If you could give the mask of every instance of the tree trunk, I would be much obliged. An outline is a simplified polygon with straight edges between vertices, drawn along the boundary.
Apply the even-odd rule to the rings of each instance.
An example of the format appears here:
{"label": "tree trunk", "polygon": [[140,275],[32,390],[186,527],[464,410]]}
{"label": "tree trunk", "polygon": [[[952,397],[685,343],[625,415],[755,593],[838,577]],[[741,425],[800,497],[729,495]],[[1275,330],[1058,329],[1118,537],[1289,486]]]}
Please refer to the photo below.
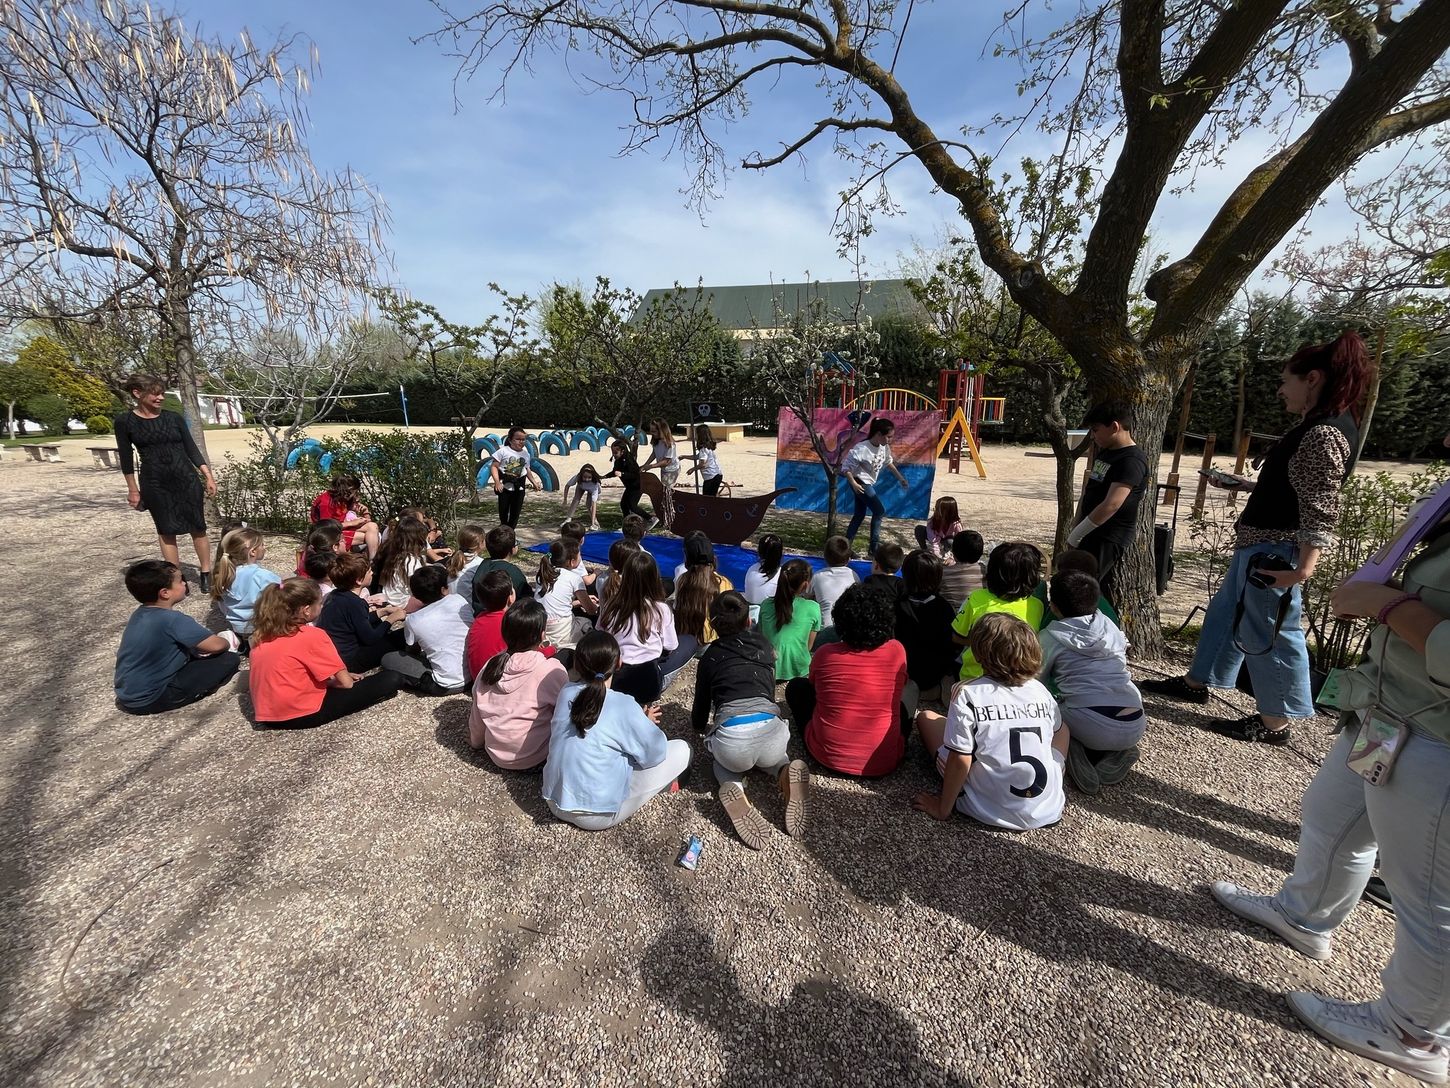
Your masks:
{"label": "tree trunk", "polygon": [[1370,429],[1382,382],[1384,348],[1387,336],[1387,327],[1381,327],[1373,363],[1371,383],[1366,395],[1362,417],[1359,425],[1357,441],[1353,454],[1352,463],[1357,464],[1362,455]]}
{"label": "tree trunk", "polygon": [[171,300],[168,307],[175,354],[179,393],[185,418],[194,440],[205,461],[210,464],[199,400],[200,372],[195,348],[194,333],[187,299]]}
{"label": "tree trunk", "polygon": [[837,535],[838,501],[837,503],[838,474],[829,467],[823,463],[822,467],[826,477],[828,487],[826,537]]}

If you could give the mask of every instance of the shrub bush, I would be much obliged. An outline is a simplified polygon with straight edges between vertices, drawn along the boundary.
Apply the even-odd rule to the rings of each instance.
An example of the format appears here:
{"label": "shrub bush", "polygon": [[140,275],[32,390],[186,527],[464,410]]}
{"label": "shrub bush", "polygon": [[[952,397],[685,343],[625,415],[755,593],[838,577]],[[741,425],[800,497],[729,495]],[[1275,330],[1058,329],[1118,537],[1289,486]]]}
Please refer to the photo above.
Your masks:
{"label": "shrub bush", "polygon": [[26,413],[45,428],[48,434],[60,435],[65,433],[72,411],[71,403],[63,397],[53,393],[43,393],[31,398],[26,404]]}
{"label": "shrub bush", "polygon": [[114,429],[112,418],[102,415],[93,415],[85,420],[85,425],[89,434],[102,436],[112,434]]}
{"label": "shrub bush", "polygon": [[303,532],[306,528],[311,504],[318,493],[326,487],[326,480],[318,469],[315,459],[301,458],[296,469],[286,470],[275,456],[271,445],[261,435],[249,439],[249,453],[240,460],[229,454],[213,467],[218,489],[216,502],[220,515],[227,520],[243,520],[253,527],[266,530]]}

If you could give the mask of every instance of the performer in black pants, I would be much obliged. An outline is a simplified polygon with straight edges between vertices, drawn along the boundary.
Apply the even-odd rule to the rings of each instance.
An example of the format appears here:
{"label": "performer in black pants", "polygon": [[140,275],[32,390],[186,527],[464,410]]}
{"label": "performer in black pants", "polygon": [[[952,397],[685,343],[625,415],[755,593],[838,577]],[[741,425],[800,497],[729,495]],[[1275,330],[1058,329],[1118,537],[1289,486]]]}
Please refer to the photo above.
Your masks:
{"label": "performer in black pants", "polygon": [[637,514],[646,520],[648,527],[652,527],[659,519],[651,519],[638,505],[638,501],[641,496],[640,469],[638,462],[628,443],[622,440],[616,440],[611,447],[613,458],[613,469],[602,478],[618,477],[623,487],[620,505],[623,516],[627,517],[632,514]]}
{"label": "performer in black pants", "polygon": [[526,448],[526,433],[522,427],[510,427],[505,444],[493,453],[490,462],[490,474],[492,486],[498,498],[499,519],[502,524],[516,529],[521,512],[525,490],[531,482],[536,489],[542,489],[542,484],[531,468],[531,457]]}

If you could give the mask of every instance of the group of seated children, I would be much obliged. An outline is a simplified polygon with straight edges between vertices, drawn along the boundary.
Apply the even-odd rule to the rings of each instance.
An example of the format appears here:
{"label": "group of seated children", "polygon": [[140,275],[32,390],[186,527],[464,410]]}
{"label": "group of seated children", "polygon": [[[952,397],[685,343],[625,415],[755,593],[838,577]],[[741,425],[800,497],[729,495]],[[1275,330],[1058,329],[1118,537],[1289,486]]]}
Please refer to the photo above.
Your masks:
{"label": "group of seated children", "polygon": [[[266,548],[260,533],[243,527],[225,534],[211,588],[239,648],[251,654],[250,684],[256,720],[278,728],[316,725],[392,697],[400,687],[433,696],[473,690],[468,739],[502,768],[547,767],[543,796],[560,817],[587,828],[613,827],[674,779],[689,758],[688,745],[666,741],[658,729],[659,699],[686,663],[700,658],[691,720],[714,758],[722,804],[743,841],[758,848],[770,826],[744,795],[743,774],[756,767],[774,776],[786,800],[786,830],[797,835],[805,822],[810,779],[804,763],[787,759],[789,729],[779,710],[782,695],[812,757],[838,773],[876,778],[898,768],[914,723],[943,776],[941,796],[919,797],[916,806],[941,819],[956,809],[997,827],[1043,827],[1061,816],[1063,768],[1085,794],[1122,780],[1135,760],[1145,724],[1141,698],[1126,668],[1126,642],[1098,585],[1091,555],[1069,549],[1058,556],[1051,582],[1043,582],[1043,554],[1029,543],[1004,542],[982,564],[983,538],[960,525],[954,503],[939,502],[919,551],[883,543],[864,582],[850,569],[847,539],[830,537],[819,573],[767,533],[739,594],[717,568],[712,542],[698,531],[683,538],[684,561],[667,580],[640,543],[647,525],[632,514],[598,578],[579,559],[584,526],[567,521],[530,581],[516,563],[517,541],[510,527],[462,526],[456,552],[445,548],[420,511],[405,511],[383,534],[373,564],[335,522],[314,526],[298,565],[311,576],[282,579],[261,565]],[[238,667],[230,642],[171,610],[186,592],[174,566],[142,562],[128,571],[127,586],[141,604],[123,636],[116,672],[117,701],[130,712],[149,713],[184,705],[219,687]],[[922,700],[940,699],[947,714],[917,709]]]}

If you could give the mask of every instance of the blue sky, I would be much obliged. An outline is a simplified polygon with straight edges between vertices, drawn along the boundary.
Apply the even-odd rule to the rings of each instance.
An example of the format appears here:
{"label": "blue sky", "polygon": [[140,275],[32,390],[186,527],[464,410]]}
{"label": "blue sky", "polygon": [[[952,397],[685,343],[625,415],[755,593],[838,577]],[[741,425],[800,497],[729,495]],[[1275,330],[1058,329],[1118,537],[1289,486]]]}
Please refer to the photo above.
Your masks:
{"label": "blue sky", "polygon": [[[620,157],[630,103],[620,95],[581,92],[560,58],[546,56],[510,84],[506,101],[487,101],[497,73],[483,68],[472,81],[455,83],[456,65],[437,44],[410,40],[438,27],[439,14],[427,1],[250,0],[245,6],[223,0],[181,0],[180,12],[207,33],[230,41],[244,25],[262,42],[283,31],[301,33],[315,42],[321,63],[308,104],[312,158],[325,171],[349,166],[368,179],[389,206],[396,282],[456,320],[480,320],[489,310],[489,281],[532,294],[551,281],[589,281],[601,274],[641,291],[675,282],[717,284],[853,277],[852,267],[838,256],[830,228],[849,170],[822,141],[805,164],[731,173],[725,193],[700,215],[685,203],[686,165],[653,150]],[[918,110],[944,135],[1015,104],[1015,69],[980,56],[986,16],[963,28],[959,0],[917,6],[898,70]],[[931,191],[924,171],[908,162],[892,173],[891,189],[906,214],[879,220],[863,252],[870,275],[891,276],[914,238],[930,242],[947,224],[958,223],[951,200]],[[806,84],[758,90],[750,116],[728,134],[735,152],[794,139],[826,112],[823,97]],[[1202,177],[1197,192],[1161,206],[1154,230],[1154,247],[1177,256],[1191,242],[1261,141],[1250,139],[1230,156],[1230,171]],[[1317,217],[1325,236],[1344,230],[1345,218],[1331,211]],[[1042,150],[1025,132],[1008,157]]]}

